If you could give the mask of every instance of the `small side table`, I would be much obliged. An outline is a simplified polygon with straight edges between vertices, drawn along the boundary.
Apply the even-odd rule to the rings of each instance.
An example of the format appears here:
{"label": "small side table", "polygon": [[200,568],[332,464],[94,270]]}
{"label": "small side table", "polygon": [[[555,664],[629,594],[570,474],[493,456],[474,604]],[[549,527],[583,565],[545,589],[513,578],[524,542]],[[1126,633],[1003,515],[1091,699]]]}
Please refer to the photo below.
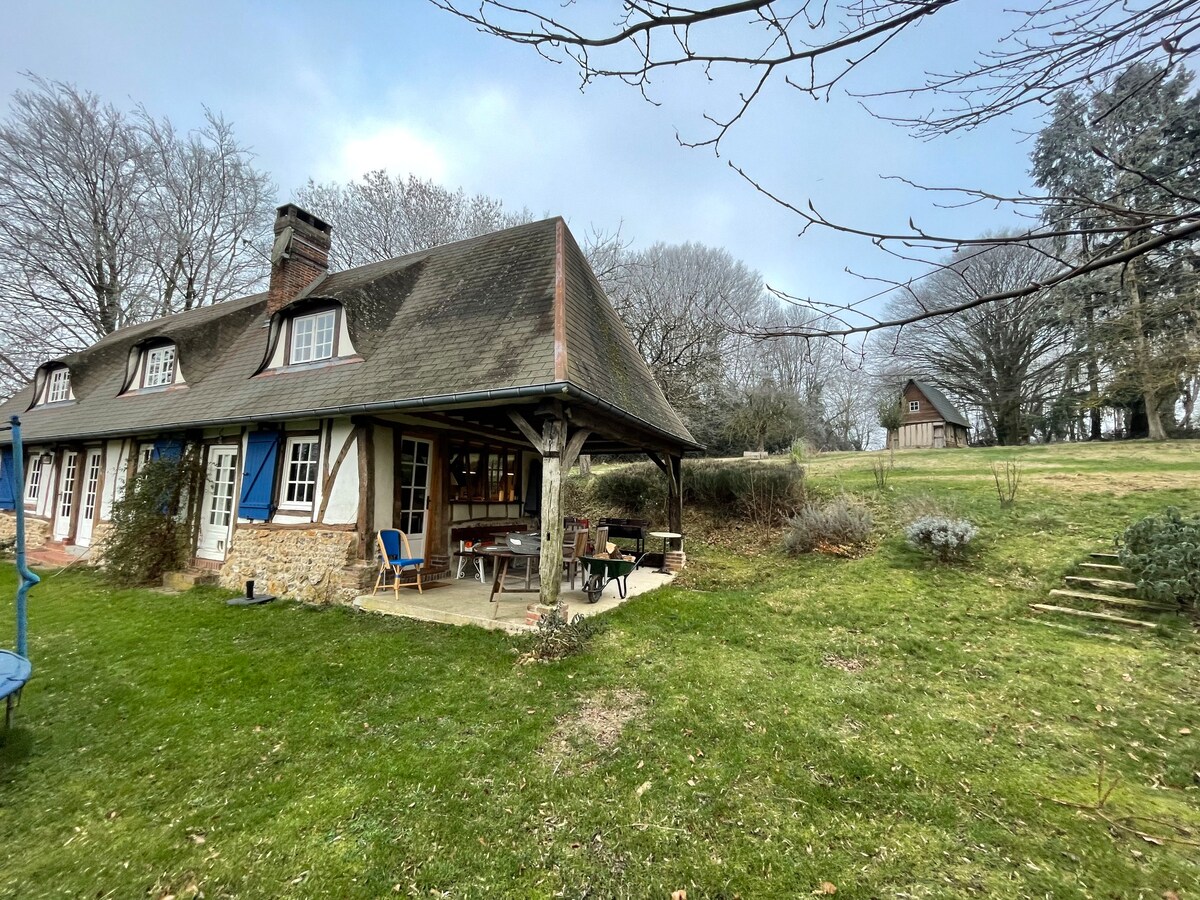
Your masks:
{"label": "small side table", "polygon": [[666,567],[667,543],[669,540],[682,539],[683,535],[679,533],[664,531],[649,532],[649,537],[660,538],[663,540],[663,558],[661,567],[656,572],[660,574],[670,574]]}

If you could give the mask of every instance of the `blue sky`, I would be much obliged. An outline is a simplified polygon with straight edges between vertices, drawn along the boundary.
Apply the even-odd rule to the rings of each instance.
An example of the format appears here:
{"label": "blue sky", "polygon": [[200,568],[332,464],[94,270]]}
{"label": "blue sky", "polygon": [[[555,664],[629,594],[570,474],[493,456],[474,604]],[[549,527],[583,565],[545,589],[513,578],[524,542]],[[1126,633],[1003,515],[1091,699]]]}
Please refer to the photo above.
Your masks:
{"label": "blue sky", "polygon": [[[867,227],[898,230],[912,217],[922,226],[973,234],[1012,223],[1004,213],[978,208],[953,215],[933,208],[931,197],[879,179],[881,175],[902,175],[931,184],[967,184],[1010,194],[1027,186],[1028,148],[1013,128],[1030,129],[1030,120],[1003,123],[977,133],[927,143],[872,118],[847,97],[817,103],[781,86],[767,93],[716,158],[712,151],[680,148],[675,135],[702,136],[701,112],[724,112],[734,100],[732,81],[675,73],[655,86],[656,108],[619,83],[596,83],[581,94],[576,71],[548,63],[531,50],[490,38],[420,0],[370,3],[152,3],[65,4],[51,1],[9,7],[0,41],[0,88],[6,96],[23,85],[22,71],[76,83],[123,107],[137,102],[185,127],[199,122],[204,104],[224,113],[278,184],[281,201],[308,178],[345,180],[380,166],[495,195],[511,206],[565,216],[580,236],[591,225],[622,228],[636,243],[698,241],[727,248],[778,287],[800,295],[846,303],[878,289],[842,271],[900,275],[906,272],[862,242],[825,234],[796,239],[796,218],[759,196],[726,165],[732,159],[774,191],[802,205],[810,198],[829,216]],[[998,8],[977,3],[950,9],[880,60],[856,86],[911,84],[924,69],[966,63],[965,50],[997,35]]]}

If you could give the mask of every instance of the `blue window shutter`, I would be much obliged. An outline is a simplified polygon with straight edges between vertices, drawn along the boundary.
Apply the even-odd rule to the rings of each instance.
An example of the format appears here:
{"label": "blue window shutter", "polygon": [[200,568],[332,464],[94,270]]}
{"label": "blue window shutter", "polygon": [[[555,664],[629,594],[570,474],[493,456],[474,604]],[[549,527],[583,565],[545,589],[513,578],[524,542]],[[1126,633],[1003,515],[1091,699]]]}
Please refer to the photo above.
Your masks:
{"label": "blue window shutter", "polygon": [[151,455],[151,460],[164,460],[173,461],[178,460],[182,457],[183,441],[176,439],[157,439],[154,443]]}
{"label": "blue window shutter", "polygon": [[281,433],[273,431],[249,432],[238,513],[241,518],[268,521],[275,509],[275,500],[273,492],[276,462]]}
{"label": "blue window shutter", "polygon": [[13,451],[11,447],[5,447],[0,452],[0,510],[15,510],[15,502],[18,495],[18,487],[15,483],[15,477]]}

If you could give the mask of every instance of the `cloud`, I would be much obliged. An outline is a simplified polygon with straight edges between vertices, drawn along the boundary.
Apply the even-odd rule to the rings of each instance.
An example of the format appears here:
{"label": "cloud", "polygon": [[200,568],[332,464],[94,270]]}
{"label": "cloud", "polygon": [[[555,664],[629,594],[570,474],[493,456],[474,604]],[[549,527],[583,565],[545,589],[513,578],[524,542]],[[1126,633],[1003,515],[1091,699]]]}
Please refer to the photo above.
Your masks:
{"label": "cloud", "polygon": [[346,181],[356,179],[368,171],[385,169],[394,174],[411,174],[445,184],[451,168],[447,153],[437,140],[422,133],[421,129],[405,121],[385,121],[375,121],[354,126],[333,146],[331,157],[322,167],[322,180]]}

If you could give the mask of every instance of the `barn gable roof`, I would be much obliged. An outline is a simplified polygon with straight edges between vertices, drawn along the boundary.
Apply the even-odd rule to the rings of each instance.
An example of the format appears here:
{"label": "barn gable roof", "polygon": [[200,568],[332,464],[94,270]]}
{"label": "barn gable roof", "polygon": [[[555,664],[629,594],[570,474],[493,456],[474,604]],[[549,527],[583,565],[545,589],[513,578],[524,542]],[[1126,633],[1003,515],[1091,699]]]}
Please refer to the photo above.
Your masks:
{"label": "barn gable roof", "polygon": [[[430,399],[446,405],[531,393],[564,394],[600,406],[683,448],[698,446],[663,395],[561,218],[550,218],[330,275],[314,283],[277,315],[286,315],[295,305],[323,299],[341,303],[356,356],[332,364],[300,369],[263,369],[271,332],[266,294],[257,294],[122,329],[61,360],[71,368],[75,401],[32,408],[32,383],[0,406],[0,416],[21,415],[28,441],[126,434],[219,424],[343,414],[421,405]],[[175,340],[186,385],[162,392],[121,394],[131,352],[151,337]]]}
{"label": "barn gable roof", "polygon": [[946,422],[968,428],[969,424],[965,418],[942,392],[928,382],[910,378],[908,383],[913,385],[924,395]]}

